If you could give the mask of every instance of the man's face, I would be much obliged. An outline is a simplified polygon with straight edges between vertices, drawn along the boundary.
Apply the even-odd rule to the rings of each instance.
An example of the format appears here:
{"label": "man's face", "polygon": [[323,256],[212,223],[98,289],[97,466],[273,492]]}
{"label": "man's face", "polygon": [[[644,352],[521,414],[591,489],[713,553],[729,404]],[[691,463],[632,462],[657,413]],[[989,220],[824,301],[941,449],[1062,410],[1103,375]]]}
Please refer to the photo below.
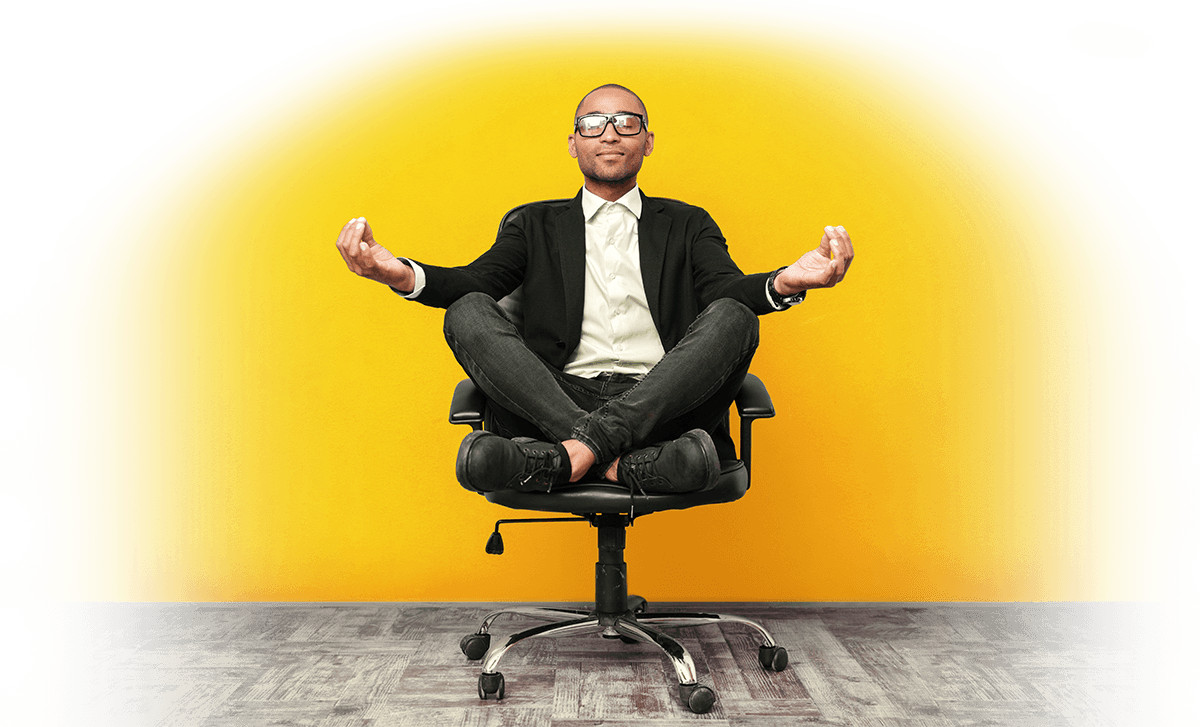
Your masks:
{"label": "man's face", "polygon": [[[569,136],[568,149],[571,156],[577,159],[582,172],[587,179],[607,184],[618,184],[635,178],[641,168],[643,157],[652,152],[654,135],[645,128],[635,136],[620,136],[610,123],[599,137],[584,137],[575,131]],[[614,88],[604,88],[589,94],[580,105],[576,117],[591,113],[615,114],[624,112],[645,115],[645,109],[635,96],[623,90]]]}

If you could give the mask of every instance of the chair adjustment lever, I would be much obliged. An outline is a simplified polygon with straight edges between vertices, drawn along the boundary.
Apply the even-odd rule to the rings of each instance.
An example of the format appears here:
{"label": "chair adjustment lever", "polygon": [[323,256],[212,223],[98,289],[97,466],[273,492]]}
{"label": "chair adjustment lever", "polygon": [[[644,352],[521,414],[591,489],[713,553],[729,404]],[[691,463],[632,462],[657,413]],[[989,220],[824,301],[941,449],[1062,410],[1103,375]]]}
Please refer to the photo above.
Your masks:
{"label": "chair adjustment lever", "polygon": [[501,524],[522,523],[559,522],[592,522],[589,518],[578,517],[574,518],[546,518],[524,519],[507,519],[497,520],[494,532],[490,535],[485,547],[486,554],[498,555],[503,554],[504,550],[503,540],[499,530]]}

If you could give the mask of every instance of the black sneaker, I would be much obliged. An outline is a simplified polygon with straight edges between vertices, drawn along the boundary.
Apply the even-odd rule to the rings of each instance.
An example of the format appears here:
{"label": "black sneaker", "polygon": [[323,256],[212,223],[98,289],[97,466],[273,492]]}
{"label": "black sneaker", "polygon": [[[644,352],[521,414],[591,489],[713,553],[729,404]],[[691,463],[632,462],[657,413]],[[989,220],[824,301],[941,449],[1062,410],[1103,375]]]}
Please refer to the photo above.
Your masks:
{"label": "black sneaker", "polygon": [[632,491],[644,494],[670,494],[705,491],[714,488],[720,475],[720,464],[715,447],[707,431],[695,428],[675,440],[627,453],[621,456],[618,465],[618,483],[630,487]]}
{"label": "black sneaker", "polygon": [[456,466],[456,477],[464,488],[477,492],[487,492],[505,489],[524,491],[549,491],[553,485],[568,482],[570,474],[569,461],[564,465],[561,447],[527,438],[510,439],[485,431],[473,431],[464,438],[459,451]]}

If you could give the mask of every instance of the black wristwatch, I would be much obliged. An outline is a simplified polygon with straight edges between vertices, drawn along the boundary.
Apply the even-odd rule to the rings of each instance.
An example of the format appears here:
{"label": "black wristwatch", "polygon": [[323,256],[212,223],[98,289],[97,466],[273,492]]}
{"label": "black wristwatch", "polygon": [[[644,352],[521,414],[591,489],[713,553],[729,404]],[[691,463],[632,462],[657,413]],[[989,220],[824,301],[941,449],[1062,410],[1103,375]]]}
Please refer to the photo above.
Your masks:
{"label": "black wristwatch", "polygon": [[774,285],[775,278],[786,268],[781,268],[769,274],[766,287],[769,298],[773,306],[780,311],[805,301],[807,290],[803,290],[793,295],[785,296],[778,293]]}

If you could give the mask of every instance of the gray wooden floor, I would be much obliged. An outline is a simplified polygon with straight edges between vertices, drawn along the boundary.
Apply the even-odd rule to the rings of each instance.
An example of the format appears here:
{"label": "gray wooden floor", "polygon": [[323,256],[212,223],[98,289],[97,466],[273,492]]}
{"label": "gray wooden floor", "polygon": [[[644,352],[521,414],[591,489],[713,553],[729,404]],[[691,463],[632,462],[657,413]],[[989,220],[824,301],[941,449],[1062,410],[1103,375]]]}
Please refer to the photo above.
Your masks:
{"label": "gray wooden floor", "polygon": [[[76,724],[140,727],[307,725],[325,727],[416,725],[487,727],[614,725],[885,725],[890,727],[968,725],[1056,726],[1148,724],[1138,686],[1145,660],[1136,636],[1140,607],[1119,604],[867,605],[671,604],[672,609],[732,613],[758,619],[791,654],[791,665],[781,673],[764,672],[757,663],[757,641],[737,625],[707,626],[673,631],[695,658],[702,682],[715,688],[718,702],[709,714],[693,715],[678,702],[673,670],[653,648],[590,637],[535,639],[512,649],[500,665],[506,679],[506,699],[484,702],[477,697],[478,662],[468,662],[457,647],[460,637],[475,630],[489,606],[476,604],[355,604],[115,604],[79,606],[75,624],[79,670],[69,693],[78,696]],[[497,637],[539,622],[505,618],[491,628]]]}

